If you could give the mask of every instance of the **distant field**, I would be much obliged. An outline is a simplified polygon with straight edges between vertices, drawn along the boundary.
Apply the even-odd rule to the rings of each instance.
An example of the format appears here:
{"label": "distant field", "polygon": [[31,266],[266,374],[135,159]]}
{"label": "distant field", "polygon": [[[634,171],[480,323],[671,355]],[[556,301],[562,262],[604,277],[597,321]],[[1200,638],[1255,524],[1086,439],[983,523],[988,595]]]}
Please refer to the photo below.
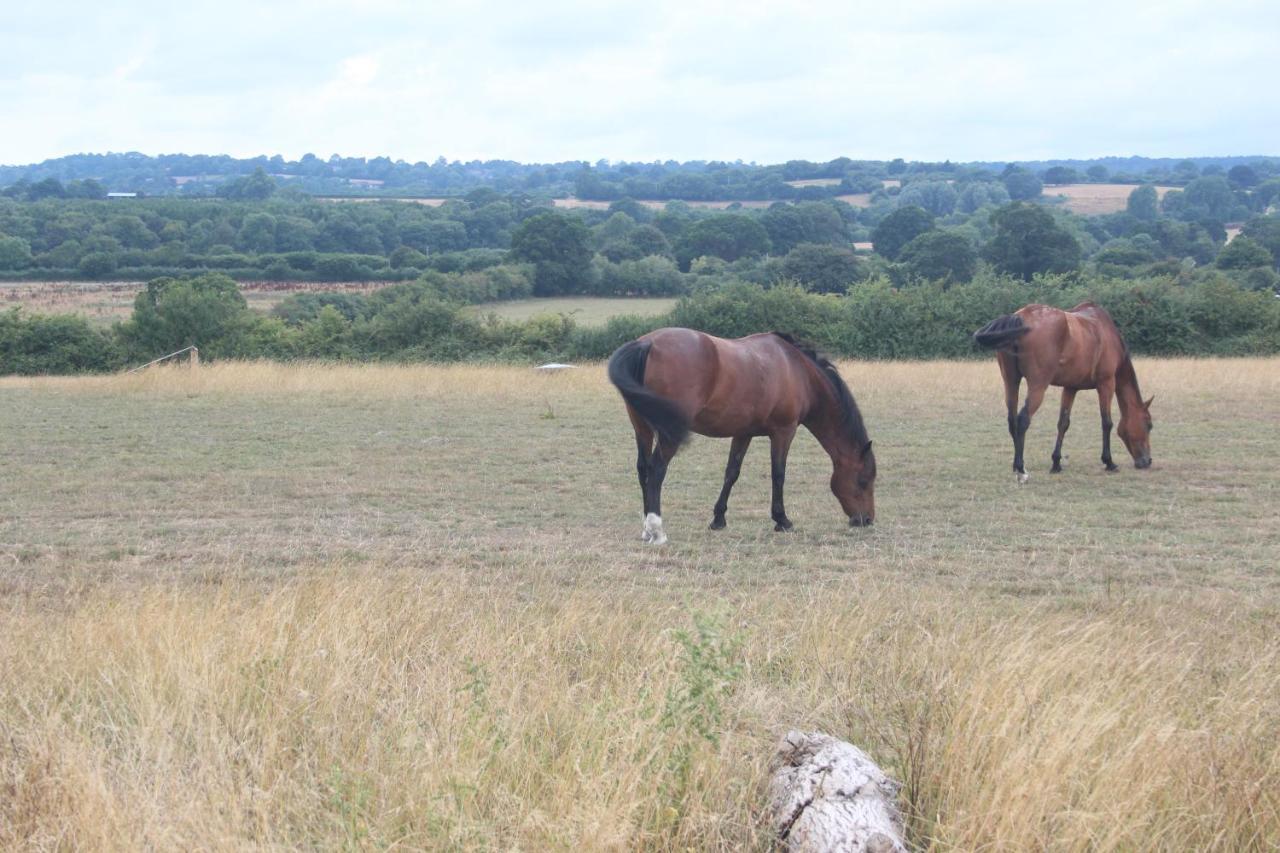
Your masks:
{"label": "distant field", "polygon": [[491,313],[508,320],[524,320],[539,314],[567,314],[579,325],[602,325],[612,317],[627,314],[646,316],[658,315],[670,310],[676,303],[676,298],[615,298],[593,297],[565,297],[518,300],[483,304],[472,307],[478,313],[487,314]]}
{"label": "distant field", "polygon": [[[1068,184],[1044,186],[1043,193],[1046,197],[1062,196],[1066,199],[1063,206],[1072,212],[1083,215],[1098,215],[1118,212],[1126,209],[1128,197],[1137,186],[1130,184]],[[1163,199],[1165,194],[1177,187],[1156,186],[1158,198]]]}
{"label": "distant field", "polygon": [[767,443],[752,444],[723,531],[708,531],[728,442],[697,437],[673,460],[663,497],[669,545],[643,546],[632,429],[601,364],[550,376],[515,367],[217,363],[105,377],[0,378],[0,849],[777,850],[760,821],[768,760],[788,728],[822,729],[860,744],[898,780],[913,851],[1255,851],[1280,849],[1280,540],[1280,359],[1140,359],[1136,370],[1155,400],[1154,467],[1103,472],[1094,394],[1078,398],[1064,474],[1049,475],[1057,391],[1030,428],[1028,486],[1014,485],[998,370],[993,362],[842,363],[876,444],[878,517],[872,529],[849,529],[828,490],[829,461],[803,430],[793,446],[786,490],[794,532],[772,532]]}
{"label": "distant field", "polygon": [[[33,313],[67,313],[84,315],[92,321],[103,323],[126,319],[131,313],[135,296],[145,287],[145,282],[95,282],[39,281],[34,282],[0,283],[0,308],[21,307]],[[243,282],[240,287],[250,308],[265,313],[289,295],[302,292],[340,292],[369,293],[393,282]]]}

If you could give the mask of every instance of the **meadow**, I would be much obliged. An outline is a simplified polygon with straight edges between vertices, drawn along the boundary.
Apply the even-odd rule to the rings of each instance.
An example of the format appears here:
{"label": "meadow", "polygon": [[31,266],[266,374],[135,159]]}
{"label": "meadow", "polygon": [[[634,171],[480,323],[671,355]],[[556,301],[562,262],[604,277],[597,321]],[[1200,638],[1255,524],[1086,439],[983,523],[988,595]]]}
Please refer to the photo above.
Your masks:
{"label": "meadow", "polygon": [[1029,485],[1014,486],[998,371],[992,362],[842,363],[877,447],[877,522],[871,529],[848,529],[827,487],[828,461],[806,433],[793,445],[787,491],[793,533],[772,532],[766,443],[753,445],[730,504],[726,531],[707,531],[728,443],[696,437],[671,466],[663,502],[669,545],[642,545],[631,427],[599,364],[546,376],[520,367],[221,363],[150,370],[129,376],[0,379],[0,848],[770,849],[759,819],[770,753],[788,728],[820,729],[858,744],[901,781],[911,844],[929,850],[1259,850],[1280,847],[1280,372],[1280,360],[1139,360],[1143,391],[1154,395],[1153,469],[1103,472],[1094,395],[1077,399],[1064,474],[1048,474],[1058,396],[1052,392],[1028,436]]}

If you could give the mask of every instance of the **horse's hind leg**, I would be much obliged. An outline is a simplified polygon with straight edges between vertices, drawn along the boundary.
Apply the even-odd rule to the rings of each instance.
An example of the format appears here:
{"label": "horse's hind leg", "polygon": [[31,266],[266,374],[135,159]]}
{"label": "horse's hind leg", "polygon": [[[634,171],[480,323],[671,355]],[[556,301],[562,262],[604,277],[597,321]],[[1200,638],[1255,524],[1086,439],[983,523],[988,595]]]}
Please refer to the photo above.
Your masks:
{"label": "horse's hind leg", "polygon": [[1064,389],[1062,394],[1058,424],[1058,432],[1057,439],[1053,453],[1051,473],[1058,473],[1062,471],[1061,461],[1062,457],[1061,452],[1064,438],[1070,423],[1070,412],[1073,404],[1076,391],[1072,389]]}
{"label": "horse's hind leg", "polygon": [[1014,473],[1020,473],[1019,482],[1025,482],[1025,472],[1021,471],[1020,461],[1021,457],[1018,414],[1019,388],[1022,378],[1018,366],[1016,357],[1009,353],[997,352],[997,360],[1004,383],[1008,430],[1014,445],[1015,455],[1013,466]]}
{"label": "horse's hind leg", "polygon": [[659,441],[650,457],[646,476],[647,502],[644,524],[644,532],[650,544],[659,545],[664,544],[667,540],[663,527],[661,515],[661,490],[668,466],[678,447]]}
{"label": "horse's hind leg", "polygon": [[1016,422],[1015,455],[1013,466],[1019,484],[1025,483],[1030,479],[1025,470],[1024,461],[1024,452],[1025,438],[1032,418],[1042,403],[1047,388],[1047,384],[1034,383],[1028,378],[1028,390],[1026,400]]}
{"label": "horse's hind leg", "polygon": [[775,523],[775,531],[784,531],[791,530],[793,525],[786,515],[783,496],[786,465],[789,448],[795,434],[795,426],[791,428],[771,434],[771,458],[772,494],[771,515]]}
{"label": "horse's hind leg", "polygon": [[725,470],[723,487],[713,509],[714,515],[709,528],[715,530],[723,529],[726,525],[725,514],[727,510],[727,504],[730,493],[739,476],[740,468],[751,441],[752,436],[733,437],[729,458]]}
{"label": "horse's hind leg", "polygon": [[[647,518],[649,511],[649,492],[647,484],[648,480],[649,459],[652,453],[654,434],[653,430],[637,415],[632,414],[631,418],[635,435],[637,447],[637,459],[636,468],[642,495],[643,510],[642,519]],[[641,537],[642,541],[649,542],[651,538],[648,528],[643,528]]]}

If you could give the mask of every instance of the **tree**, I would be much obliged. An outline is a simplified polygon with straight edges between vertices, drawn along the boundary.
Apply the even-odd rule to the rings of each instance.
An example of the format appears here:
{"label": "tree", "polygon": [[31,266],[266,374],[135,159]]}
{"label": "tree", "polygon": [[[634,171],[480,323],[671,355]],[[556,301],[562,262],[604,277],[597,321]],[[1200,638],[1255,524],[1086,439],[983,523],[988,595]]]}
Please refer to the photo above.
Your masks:
{"label": "tree", "polygon": [[27,240],[17,237],[7,236],[0,234],[0,270],[7,271],[14,271],[23,269],[30,265],[32,257],[30,245]]}
{"label": "tree", "polygon": [[905,206],[893,211],[874,228],[871,234],[874,251],[890,260],[897,260],[901,249],[914,238],[934,228],[934,217],[921,207],[915,206]]}
{"label": "tree", "polygon": [[970,281],[976,273],[977,255],[969,241],[959,234],[941,230],[932,230],[919,235],[902,248],[899,257],[910,277],[925,280],[938,280],[962,283]]}
{"label": "tree", "polygon": [[1272,267],[1275,263],[1275,259],[1266,247],[1254,240],[1242,234],[1227,244],[1218,255],[1215,264],[1219,269],[1234,270],[1242,270],[1260,267]]}
{"label": "tree", "polygon": [[1188,220],[1210,219],[1219,222],[1228,221],[1236,204],[1236,199],[1227,180],[1219,175],[1197,177],[1188,184],[1183,192],[1184,209],[1181,217]]}
{"label": "tree", "polygon": [[1241,236],[1249,238],[1268,250],[1276,260],[1280,264],[1280,216],[1273,216],[1254,217],[1246,223],[1242,229]]}
{"label": "tree", "polygon": [[922,208],[938,218],[950,215],[956,207],[958,195],[952,185],[945,181],[913,181],[901,190],[896,200],[899,207],[915,205]]}
{"label": "tree", "polygon": [[763,255],[771,249],[770,238],[764,227],[753,218],[739,214],[718,214],[695,222],[680,236],[675,245],[675,255],[681,271],[688,271],[693,260],[703,256],[715,256],[730,263],[741,258]]}
{"label": "tree", "polygon": [[1011,200],[1007,190],[1002,183],[993,181],[976,181],[964,185],[957,195],[956,208],[960,213],[972,213],[982,207],[989,205],[999,206],[1006,204]]}
{"label": "tree", "polygon": [[797,281],[811,291],[827,293],[844,293],[850,285],[866,277],[861,263],[851,250],[833,245],[807,243],[796,246],[782,259],[781,272],[785,278]]}
{"label": "tree", "polygon": [[1002,177],[1002,181],[1011,199],[1015,201],[1029,200],[1041,196],[1043,185],[1039,178],[1031,172],[1020,167],[1014,167],[1007,170]]}
{"label": "tree", "polygon": [[1046,169],[1042,174],[1042,179],[1045,184],[1060,185],[1077,183],[1080,179],[1080,175],[1074,168],[1063,166],[1056,166]]}
{"label": "tree", "polygon": [[251,175],[227,183],[220,190],[219,194],[234,200],[261,200],[270,197],[278,189],[275,182],[260,165]]}
{"label": "tree", "polygon": [[514,260],[531,263],[535,266],[534,295],[543,296],[565,293],[578,293],[586,291],[590,278],[592,252],[590,246],[591,234],[581,219],[549,211],[537,214],[525,220],[515,230],[512,235],[511,256]]}
{"label": "tree", "polygon": [[1154,187],[1147,184],[1134,189],[1129,195],[1126,207],[1128,213],[1141,221],[1154,221],[1158,215],[1158,194]]}
{"label": "tree", "polygon": [[225,275],[215,273],[187,279],[161,278],[152,280],[135,299],[133,316],[121,328],[122,337],[139,357],[155,357],[193,345],[200,347],[202,354],[219,355],[234,354],[237,335],[243,331],[249,315],[247,304],[236,282]]}
{"label": "tree", "polygon": [[1109,170],[1104,166],[1099,164],[1091,166],[1086,170],[1086,174],[1091,181],[1097,183],[1102,183],[1107,181],[1109,176]]}
{"label": "tree", "polygon": [[996,232],[983,251],[985,257],[997,270],[1029,281],[1037,274],[1070,272],[1079,268],[1082,252],[1079,244],[1071,234],[1056,223],[1050,213],[1038,205],[1016,202],[992,212],[991,219]]}
{"label": "tree", "polygon": [[1227,177],[1230,182],[1235,185],[1246,189],[1255,186],[1259,183],[1259,177],[1256,171],[1249,165],[1241,164],[1232,167],[1227,173]]}

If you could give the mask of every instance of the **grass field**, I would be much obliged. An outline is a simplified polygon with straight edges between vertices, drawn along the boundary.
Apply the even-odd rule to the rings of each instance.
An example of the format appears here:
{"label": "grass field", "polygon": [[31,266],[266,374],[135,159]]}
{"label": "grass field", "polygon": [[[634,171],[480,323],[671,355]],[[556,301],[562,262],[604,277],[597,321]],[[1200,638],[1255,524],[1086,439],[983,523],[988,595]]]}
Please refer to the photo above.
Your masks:
{"label": "grass field", "polygon": [[[33,281],[29,282],[0,283],[0,310],[19,307],[33,313],[56,314],[80,314],[95,322],[105,324],[126,319],[132,314],[135,296],[146,287],[146,282],[99,282]],[[265,313],[289,295],[305,292],[328,292],[367,293],[386,286],[391,282],[283,282],[241,281],[241,290],[250,308]]]}
{"label": "grass field", "polygon": [[1014,487],[997,370],[992,363],[844,364],[878,449],[877,525],[848,529],[826,487],[827,463],[807,433],[794,445],[787,492],[794,533],[772,533],[766,447],[750,450],[722,532],[707,531],[728,443],[698,437],[671,465],[664,504],[669,546],[642,545],[632,437],[619,401],[597,368],[546,376],[515,368],[217,364],[106,378],[0,379],[0,847],[130,849],[284,847],[769,849],[759,823],[769,754],[787,728],[818,728],[859,743],[902,781],[912,844],[936,850],[1270,849],[1280,845],[1280,553],[1280,360],[1140,361],[1143,390],[1156,395],[1153,469],[1103,473],[1092,394],[1077,400],[1065,474],[1049,476],[1056,394],[1031,427],[1028,486]]}
{"label": "grass field", "polygon": [[489,303],[474,306],[472,310],[482,314],[494,314],[506,320],[522,321],[541,314],[567,314],[578,324],[589,326],[602,325],[614,316],[629,314],[644,316],[655,316],[671,310],[677,302],[675,298],[550,297]]}
{"label": "grass field", "polygon": [[[1118,212],[1126,209],[1129,196],[1137,186],[1132,184],[1066,184],[1044,186],[1043,194],[1046,198],[1063,197],[1063,206],[1072,212],[1081,215],[1098,215]],[[1156,186],[1157,197],[1162,200],[1168,192],[1176,187]]]}

